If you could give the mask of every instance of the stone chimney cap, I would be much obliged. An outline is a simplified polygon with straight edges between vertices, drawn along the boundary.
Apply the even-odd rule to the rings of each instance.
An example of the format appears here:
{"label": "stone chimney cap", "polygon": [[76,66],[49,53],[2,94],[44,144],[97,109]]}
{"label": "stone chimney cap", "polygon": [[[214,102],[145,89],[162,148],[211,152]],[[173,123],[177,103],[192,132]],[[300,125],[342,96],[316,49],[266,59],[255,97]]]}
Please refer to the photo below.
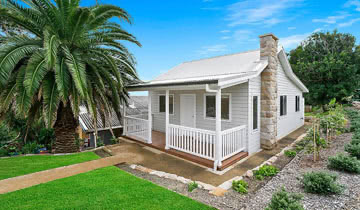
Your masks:
{"label": "stone chimney cap", "polygon": [[275,41],[279,39],[272,33],[268,33],[266,34],[260,35],[259,38],[263,38],[269,36],[271,36]]}

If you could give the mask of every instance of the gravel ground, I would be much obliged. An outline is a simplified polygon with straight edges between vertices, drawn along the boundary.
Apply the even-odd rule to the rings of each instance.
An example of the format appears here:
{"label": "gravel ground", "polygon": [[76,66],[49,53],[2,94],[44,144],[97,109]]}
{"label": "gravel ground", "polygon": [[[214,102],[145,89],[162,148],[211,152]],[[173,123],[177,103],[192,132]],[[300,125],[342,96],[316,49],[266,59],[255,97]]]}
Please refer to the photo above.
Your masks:
{"label": "gravel ground", "polygon": [[356,175],[333,171],[330,171],[338,175],[338,182],[346,186],[346,189],[342,195],[322,196],[313,194],[305,193],[300,183],[297,179],[297,177],[301,177],[301,174],[311,171],[329,171],[326,167],[327,163],[326,158],[328,157],[344,151],[344,145],[351,141],[351,134],[347,133],[339,136],[334,140],[329,148],[322,151],[321,155],[324,159],[313,165],[312,163],[311,156],[303,153],[300,154],[295,158],[276,176],[272,179],[253,196],[246,205],[246,209],[264,209],[269,202],[273,193],[277,191],[283,186],[289,191],[298,193],[302,193],[304,197],[302,201],[304,205],[305,209],[319,209],[323,210],[327,209],[331,210],[338,209],[359,209],[360,183],[360,176]]}
{"label": "gravel ground", "polygon": [[254,193],[252,189],[248,195],[242,195],[230,189],[223,198],[212,195],[207,191],[202,189],[196,189],[192,192],[187,191],[187,185],[177,181],[163,178],[136,170],[132,169],[127,164],[118,165],[118,167],[134,175],[147,180],[193,199],[222,210],[239,209],[256,210],[264,209],[269,203],[273,193],[277,191],[283,186],[289,191],[304,194],[302,202],[307,210],[315,209],[320,210],[331,209],[360,210],[360,176],[356,175],[333,171],[332,172],[339,175],[338,182],[346,186],[346,189],[342,195],[323,196],[305,193],[297,177],[301,177],[301,174],[311,171],[329,171],[327,168],[327,157],[344,151],[344,145],[351,141],[351,134],[347,133],[339,136],[332,142],[330,147],[320,152],[323,159],[314,164],[312,160],[312,156],[303,152],[298,154],[289,164],[284,155],[278,161],[273,164],[277,165],[286,165],[276,177],[262,181],[257,181],[253,179],[246,178],[251,188],[256,188]]}

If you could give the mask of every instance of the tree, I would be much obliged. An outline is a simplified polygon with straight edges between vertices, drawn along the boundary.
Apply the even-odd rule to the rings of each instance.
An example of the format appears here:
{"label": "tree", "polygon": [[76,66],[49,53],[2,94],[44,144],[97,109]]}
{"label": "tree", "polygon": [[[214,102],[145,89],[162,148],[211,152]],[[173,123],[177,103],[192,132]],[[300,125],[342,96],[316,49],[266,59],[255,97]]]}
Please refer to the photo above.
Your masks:
{"label": "tree", "polygon": [[86,106],[96,122],[99,114],[102,121],[106,121],[101,116],[107,117],[111,115],[113,108],[120,119],[120,104],[125,103],[128,95],[125,85],[134,80],[138,80],[133,57],[121,41],[133,43],[141,46],[134,36],[123,30],[120,24],[109,21],[114,17],[131,24],[131,16],[121,8],[111,5],[97,5],[90,7],[80,7],[80,0],[22,0],[20,5],[12,0],[7,0],[5,5],[0,8],[0,19],[22,30],[23,34],[14,34],[2,37],[2,44],[0,48],[0,115],[13,110],[18,116],[26,117],[28,127],[35,119],[43,118],[47,127],[54,128],[56,139],[55,148],[57,152],[74,152],[78,150],[75,143],[75,131],[78,124],[79,107],[81,103]]}
{"label": "tree", "polygon": [[299,46],[290,52],[290,56],[289,61],[295,73],[308,88],[310,93],[305,95],[305,98],[308,104],[316,105],[321,104],[327,104],[331,99],[335,98],[339,101],[341,101],[346,97],[351,96],[356,88],[358,88],[359,81],[358,60],[358,53],[355,52],[355,37],[349,34],[338,33],[335,29],[335,31],[326,33],[320,32],[312,34]]}

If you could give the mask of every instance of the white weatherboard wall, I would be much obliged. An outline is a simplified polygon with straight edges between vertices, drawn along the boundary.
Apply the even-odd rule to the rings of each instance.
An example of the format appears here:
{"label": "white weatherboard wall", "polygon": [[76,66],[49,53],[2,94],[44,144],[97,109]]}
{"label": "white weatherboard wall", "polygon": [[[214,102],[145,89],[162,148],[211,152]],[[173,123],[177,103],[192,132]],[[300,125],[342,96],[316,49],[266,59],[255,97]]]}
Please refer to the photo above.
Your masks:
{"label": "white weatherboard wall", "polygon": [[[249,120],[250,118],[248,125],[249,140],[248,149],[249,154],[251,154],[259,151],[261,146],[260,143],[261,134],[260,131],[260,120],[261,100],[261,75],[249,80],[249,90],[250,94],[249,101]],[[253,102],[252,97],[254,96],[258,96],[258,128],[257,130],[253,130]]]}
{"label": "white weatherboard wall", "polygon": [[[222,93],[231,93],[231,121],[226,120],[222,120],[222,130],[228,129],[242,125],[248,125],[248,83],[244,83],[242,84],[223,89]],[[195,94],[196,98],[196,128],[197,128],[215,131],[216,123],[215,119],[209,119],[204,117],[204,94],[212,94],[207,92],[204,90],[184,90],[182,91],[170,91],[170,95],[173,94],[174,96],[174,114],[170,116],[170,124],[180,125],[180,94]],[[165,113],[159,113],[159,95],[164,94],[166,91],[151,91],[152,106],[153,120],[153,129],[157,131],[165,132]]]}
{"label": "white weatherboard wall", "polygon": [[[280,62],[278,65],[277,80],[278,78],[278,98],[277,103],[278,109],[277,114],[278,118],[277,133],[277,139],[281,139],[290,133],[303,125],[304,125],[303,112],[304,114],[304,107],[302,106],[303,102],[303,97],[302,92],[286,75]],[[284,116],[280,116],[280,96],[285,95],[287,96],[287,115]],[[295,112],[295,96],[300,96],[300,111]]]}

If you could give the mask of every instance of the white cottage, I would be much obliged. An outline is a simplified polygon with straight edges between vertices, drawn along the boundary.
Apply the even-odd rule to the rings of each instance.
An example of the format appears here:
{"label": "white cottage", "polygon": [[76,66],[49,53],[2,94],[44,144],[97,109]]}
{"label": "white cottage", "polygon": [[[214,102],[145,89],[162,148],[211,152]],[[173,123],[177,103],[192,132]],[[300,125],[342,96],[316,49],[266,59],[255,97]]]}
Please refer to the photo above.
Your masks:
{"label": "white cottage", "polygon": [[260,49],[256,50],[182,63],[149,82],[132,85],[128,87],[128,91],[148,91],[148,105],[149,111],[147,116],[124,116],[124,134],[131,138],[189,160],[220,170],[249,155],[257,152],[262,148],[271,149],[274,143],[304,125],[304,102],[303,93],[308,91],[304,84],[295,76],[288,61],[286,54],[283,48],[278,49],[278,38],[272,34],[260,35]]}

